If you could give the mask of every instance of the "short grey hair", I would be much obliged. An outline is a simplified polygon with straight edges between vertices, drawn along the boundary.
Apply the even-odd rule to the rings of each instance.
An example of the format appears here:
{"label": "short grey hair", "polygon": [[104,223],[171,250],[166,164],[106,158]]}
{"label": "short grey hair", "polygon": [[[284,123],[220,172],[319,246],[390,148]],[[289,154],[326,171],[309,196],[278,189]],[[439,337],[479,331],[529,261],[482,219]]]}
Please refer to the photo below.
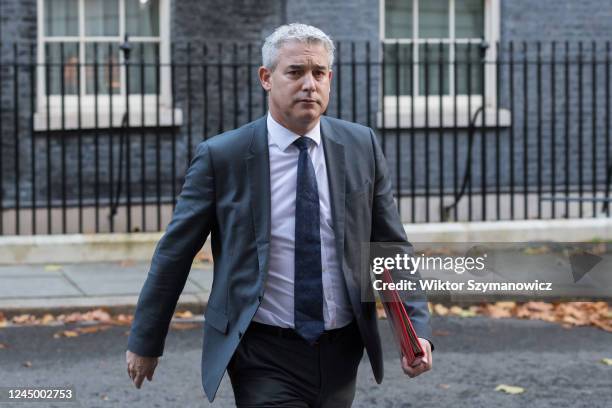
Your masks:
{"label": "short grey hair", "polygon": [[322,44],[328,53],[329,69],[333,66],[335,47],[330,37],[317,27],[299,23],[290,23],[292,24],[283,25],[279,27],[271,34],[266,38],[262,48],[262,58],[263,66],[271,70],[275,69],[278,62],[278,52],[285,43],[292,41],[304,42],[310,44]]}

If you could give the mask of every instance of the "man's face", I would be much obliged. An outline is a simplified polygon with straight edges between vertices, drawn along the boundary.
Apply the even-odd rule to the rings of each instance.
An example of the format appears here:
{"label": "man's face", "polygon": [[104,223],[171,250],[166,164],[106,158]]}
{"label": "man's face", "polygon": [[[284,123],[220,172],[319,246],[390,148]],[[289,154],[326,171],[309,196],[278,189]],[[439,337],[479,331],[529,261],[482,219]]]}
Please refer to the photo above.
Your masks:
{"label": "man's face", "polygon": [[280,124],[293,131],[302,135],[313,128],[328,106],[332,73],[329,67],[328,53],[322,44],[311,44],[294,41],[286,42],[278,51],[278,62],[273,72],[263,66],[259,70],[260,81],[265,90],[269,92],[269,105],[271,114]]}

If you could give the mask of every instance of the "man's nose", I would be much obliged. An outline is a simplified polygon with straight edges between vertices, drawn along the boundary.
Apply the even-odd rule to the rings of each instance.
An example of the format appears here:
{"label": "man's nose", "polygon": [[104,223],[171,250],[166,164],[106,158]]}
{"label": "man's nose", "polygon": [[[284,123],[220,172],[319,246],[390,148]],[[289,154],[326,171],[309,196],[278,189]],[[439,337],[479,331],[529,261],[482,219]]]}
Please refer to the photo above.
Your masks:
{"label": "man's nose", "polygon": [[316,83],[313,74],[309,72],[305,74],[303,78],[303,82],[302,86],[304,90],[309,90],[311,91],[315,89],[315,85]]}

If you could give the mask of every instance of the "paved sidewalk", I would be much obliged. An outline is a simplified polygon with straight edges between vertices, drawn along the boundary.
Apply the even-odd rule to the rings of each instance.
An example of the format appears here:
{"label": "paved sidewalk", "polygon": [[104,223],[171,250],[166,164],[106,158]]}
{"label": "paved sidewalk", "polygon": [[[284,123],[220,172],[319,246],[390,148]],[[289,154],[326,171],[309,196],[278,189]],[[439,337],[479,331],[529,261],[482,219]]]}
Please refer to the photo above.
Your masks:
{"label": "paved sidewalk", "polygon": [[[0,264],[0,310],[6,314],[29,311],[77,310],[104,307],[116,310],[132,310],[136,304],[138,296],[146,277],[150,262],[97,262],[91,263],[4,266]],[[179,301],[179,306],[203,309],[208,299],[213,277],[212,264],[202,263],[193,265],[189,277]]]}

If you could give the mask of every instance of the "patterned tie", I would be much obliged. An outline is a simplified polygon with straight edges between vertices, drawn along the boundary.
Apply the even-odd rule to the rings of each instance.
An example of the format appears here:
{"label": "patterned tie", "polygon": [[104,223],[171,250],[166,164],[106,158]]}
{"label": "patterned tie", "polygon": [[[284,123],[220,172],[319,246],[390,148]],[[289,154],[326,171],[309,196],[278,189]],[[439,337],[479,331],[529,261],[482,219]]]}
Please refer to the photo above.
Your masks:
{"label": "patterned tie", "polygon": [[313,164],[308,154],[308,144],[313,140],[302,136],[293,143],[300,150],[298,162],[296,194],[295,220],[295,268],[294,291],[294,322],[296,332],[313,345],[324,331],[321,251],[319,198],[316,178]]}

